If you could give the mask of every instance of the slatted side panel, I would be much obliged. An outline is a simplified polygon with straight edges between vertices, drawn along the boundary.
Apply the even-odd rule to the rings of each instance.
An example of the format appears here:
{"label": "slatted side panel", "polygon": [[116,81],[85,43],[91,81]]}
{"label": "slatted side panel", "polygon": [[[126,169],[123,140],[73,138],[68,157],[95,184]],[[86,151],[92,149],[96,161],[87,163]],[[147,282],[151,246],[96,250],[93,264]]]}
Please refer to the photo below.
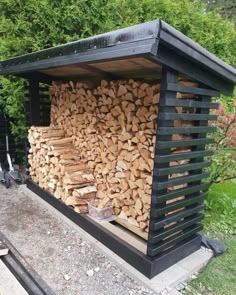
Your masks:
{"label": "slatted side panel", "polygon": [[[39,122],[36,124],[39,126],[46,126],[50,125],[50,104],[49,89],[49,85],[43,83],[39,83],[39,111],[38,109],[39,115]],[[26,86],[25,97],[26,107],[26,111],[27,125],[30,126],[32,125],[30,115],[31,106],[30,105],[30,88],[28,84]],[[34,104],[34,95],[32,98],[32,104]]]}
{"label": "slatted side panel", "polygon": [[40,104],[40,125],[43,126],[49,126],[50,124],[50,108],[51,108],[50,104],[49,89],[49,85],[45,84],[40,84],[39,92]]}
{"label": "slatted side panel", "polygon": [[[205,146],[213,142],[212,138],[207,137],[207,133],[214,132],[214,128],[208,125],[208,120],[216,120],[215,116],[209,114],[209,110],[218,108],[218,104],[211,102],[211,96],[217,96],[220,94],[215,91],[201,87],[192,87],[179,84],[177,73],[164,69],[163,70],[161,86],[160,109],[158,119],[157,139],[155,150],[156,155],[155,160],[153,177],[152,198],[152,202],[150,216],[150,227],[147,250],[147,254],[150,256],[158,255],[168,250],[189,239],[202,229],[201,221],[203,218],[203,212],[204,207],[203,202],[209,185],[203,180],[209,175],[205,168],[209,167],[210,161],[205,157],[213,155],[211,151],[206,149]],[[184,98],[180,99],[179,92],[184,93]]]}

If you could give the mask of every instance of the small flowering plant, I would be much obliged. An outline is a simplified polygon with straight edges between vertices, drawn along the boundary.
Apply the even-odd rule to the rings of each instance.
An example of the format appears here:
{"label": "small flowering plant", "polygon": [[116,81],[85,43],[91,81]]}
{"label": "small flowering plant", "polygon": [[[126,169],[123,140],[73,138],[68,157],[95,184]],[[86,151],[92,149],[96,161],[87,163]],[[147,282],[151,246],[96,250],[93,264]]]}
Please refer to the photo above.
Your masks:
{"label": "small flowering plant", "polygon": [[222,104],[220,104],[218,109],[212,112],[218,116],[217,121],[210,124],[217,127],[217,131],[214,134],[215,144],[211,147],[214,152],[212,159],[211,174],[210,180],[210,184],[215,183],[223,182],[227,180],[236,179],[236,102],[234,102],[230,108],[231,110],[229,113],[228,109],[230,109]]}

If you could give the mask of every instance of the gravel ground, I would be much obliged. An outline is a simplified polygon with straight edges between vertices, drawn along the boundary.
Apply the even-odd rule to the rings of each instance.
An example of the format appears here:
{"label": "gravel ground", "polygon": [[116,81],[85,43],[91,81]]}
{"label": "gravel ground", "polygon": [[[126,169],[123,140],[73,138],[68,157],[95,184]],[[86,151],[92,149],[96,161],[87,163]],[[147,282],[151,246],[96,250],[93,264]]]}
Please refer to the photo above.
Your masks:
{"label": "gravel ground", "polygon": [[146,295],[155,293],[142,286],[136,281],[131,278],[105,256],[98,252],[90,242],[81,237],[77,231],[47,209],[47,205],[43,205],[33,200],[22,192],[19,187],[15,186],[7,190],[0,184],[0,230],[10,241],[24,257],[27,261],[39,274],[58,295],[134,295],[139,294]]}

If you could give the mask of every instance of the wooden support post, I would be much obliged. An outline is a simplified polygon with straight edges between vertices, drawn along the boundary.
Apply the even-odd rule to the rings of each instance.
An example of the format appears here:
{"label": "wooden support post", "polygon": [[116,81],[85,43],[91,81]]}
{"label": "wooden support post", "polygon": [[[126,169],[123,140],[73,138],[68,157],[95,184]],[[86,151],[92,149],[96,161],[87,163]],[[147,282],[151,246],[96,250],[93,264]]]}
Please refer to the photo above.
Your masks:
{"label": "wooden support post", "polygon": [[39,86],[39,81],[35,79],[30,79],[29,82],[29,101],[30,111],[29,122],[31,126],[33,125],[37,125],[36,126],[40,124],[40,105]]}

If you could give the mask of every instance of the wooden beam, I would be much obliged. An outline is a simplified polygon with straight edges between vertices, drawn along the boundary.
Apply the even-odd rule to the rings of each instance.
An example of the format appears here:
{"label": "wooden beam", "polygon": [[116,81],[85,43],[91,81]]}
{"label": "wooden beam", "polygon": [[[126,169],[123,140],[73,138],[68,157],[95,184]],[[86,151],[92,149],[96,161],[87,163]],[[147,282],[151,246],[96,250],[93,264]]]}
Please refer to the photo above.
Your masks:
{"label": "wooden beam", "polygon": [[34,79],[30,79],[29,82],[29,97],[30,115],[29,117],[30,121],[30,125],[39,125],[40,123],[40,104],[39,85],[39,80]]}

